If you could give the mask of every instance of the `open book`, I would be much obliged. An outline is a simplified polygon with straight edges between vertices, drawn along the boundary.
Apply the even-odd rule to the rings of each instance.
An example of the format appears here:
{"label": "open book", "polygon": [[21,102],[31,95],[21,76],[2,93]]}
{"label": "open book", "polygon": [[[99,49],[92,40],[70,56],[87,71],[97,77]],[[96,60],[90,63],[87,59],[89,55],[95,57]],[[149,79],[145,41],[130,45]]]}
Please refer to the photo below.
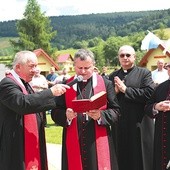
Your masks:
{"label": "open book", "polygon": [[89,99],[82,99],[76,100],[72,100],[72,108],[74,111],[75,112],[82,113],[90,110],[99,109],[103,106],[107,104],[107,95],[105,91],[102,91],[98,93],[93,96]]}

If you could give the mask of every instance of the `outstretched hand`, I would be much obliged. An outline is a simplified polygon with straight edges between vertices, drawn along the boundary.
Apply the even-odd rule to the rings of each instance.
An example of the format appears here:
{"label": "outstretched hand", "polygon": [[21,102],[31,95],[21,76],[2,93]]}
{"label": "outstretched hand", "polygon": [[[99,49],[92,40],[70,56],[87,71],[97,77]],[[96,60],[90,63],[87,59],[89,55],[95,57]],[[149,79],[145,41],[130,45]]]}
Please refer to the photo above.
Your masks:
{"label": "outstretched hand", "polygon": [[64,84],[57,84],[55,85],[50,88],[54,96],[59,96],[65,93],[67,89],[71,89],[70,88],[68,85]]}

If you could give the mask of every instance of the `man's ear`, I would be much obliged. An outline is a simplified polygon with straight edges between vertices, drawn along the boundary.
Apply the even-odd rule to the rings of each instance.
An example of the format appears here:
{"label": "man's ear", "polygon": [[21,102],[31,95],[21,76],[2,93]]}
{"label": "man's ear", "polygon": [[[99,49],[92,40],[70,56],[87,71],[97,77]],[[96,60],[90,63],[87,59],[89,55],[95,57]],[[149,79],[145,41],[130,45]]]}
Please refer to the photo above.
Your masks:
{"label": "man's ear", "polygon": [[20,67],[20,64],[18,64],[15,66],[16,68]]}
{"label": "man's ear", "polygon": [[19,65],[18,63],[15,67],[16,70],[19,71],[20,71],[21,67],[20,63]]}

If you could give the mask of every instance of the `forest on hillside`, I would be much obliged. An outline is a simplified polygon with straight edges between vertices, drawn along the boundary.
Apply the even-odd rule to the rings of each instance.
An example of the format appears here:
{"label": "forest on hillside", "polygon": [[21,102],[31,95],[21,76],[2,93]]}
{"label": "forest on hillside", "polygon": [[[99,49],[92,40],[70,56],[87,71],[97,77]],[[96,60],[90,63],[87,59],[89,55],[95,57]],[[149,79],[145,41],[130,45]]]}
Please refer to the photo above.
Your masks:
{"label": "forest on hillside", "polygon": [[[79,15],[73,16],[58,16],[48,17],[51,21],[51,26],[54,28],[52,29],[57,31],[57,35],[53,38],[52,42],[53,46],[58,48],[59,50],[63,49],[67,49],[72,47],[74,48],[78,42],[88,41],[97,37],[105,40],[112,36],[118,37],[117,36],[125,37],[123,36],[129,36],[135,33],[150,30],[150,31],[158,29],[162,26],[166,28],[170,27],[170,9],[166,10],[144,11],[134,12],[119,12],[100,14]],[[13,20],[15,21],[10,21],[0,22],[0,37],[18,37],[18,34],[16,30],[16,24],[17,20]]]}

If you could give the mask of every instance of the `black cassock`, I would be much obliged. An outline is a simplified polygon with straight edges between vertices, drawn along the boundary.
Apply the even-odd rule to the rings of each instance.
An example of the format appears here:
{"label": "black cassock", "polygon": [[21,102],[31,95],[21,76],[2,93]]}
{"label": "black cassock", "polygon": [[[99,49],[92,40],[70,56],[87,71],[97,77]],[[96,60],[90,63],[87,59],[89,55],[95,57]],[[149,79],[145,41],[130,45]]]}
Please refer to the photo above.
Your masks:
{"label": "black cassock", "polygon": [[114,87],[114,77],[117,76],[122,80],[123,80],[127,88],[125,93],[118,93],[117,97],[118,99],[121,111],[121,115],[116,128],[116,134],[117,138],[115,139],[116,145],[116,149],[118,160],[119,170],[151,170],[152,164],[152,154],[154,125],[152,120],[144,114],[144,107],[146,102],[151,96],[154,90],[154,86],[153,82],[151,78],[151,73],[146,69],[135,66],[131,69],[124,71],[121,69],[114,72],[110,74],[109,78],[113,83]]}
{"label": "black cassock", "polygon": [[[45,135],[43,122],[41,116],[37,113],[39,112],[51,109],[51,108],[55,108],[54,96],[52,94],[50,89],[45,90],[41,92],[28,95],[24,95],[19,85],[15,83],[12,79],[8,78],[4,78],[0,83],[0,170],[25,170],[24,149],[24,128],[23,121],[24,115],[30,113],[37,112],[36,116],[38,125],[39,135],[40,152],[41,160],[41,170],[46,170],[47,168],[46,152]],[[36,147],[35,145],[31,147]],[[33,156],[33,160],[35,159]]]}
{"label": "black cassock", "polygon": [[[96,146],[95,142],[96,140],[95,136],[95,132],[94,123],[96,122],[89,117],[88,116],[88,120],[85,114],[78,114],[77,119],[78,131],[79,139],[79,143],[81,150],[81,157],[83,170],[98,170],[97,163]],[[119,107],[115,99],[115,95],[113,92],[112,84],[110,80],[105,80],[106,88],[107,92],[108,102],[107,109],[109,108],[112,110],[108,110],[102,111],[102,118],[103,116],[102,122],[107,128],[107,133],[108,137],[111,156],[111,170],[118,170],[117,164],[117,160],[115,156],[115,151],[113,143],[112,136],[110,128],[110,125],[114,124],[118,118],[117,111],[119,111]],[[67,156],[66,145],[67,128],[66,110],[65,95],[61,95],[63,96],[56,98],[57,109],[53,110],[51,114],[53,120],[58,124],[62,126],[63,126],[63,141],[62,146],[63,144],[62,155],[62,170],[67,170],[68,168]],[[83,83],[79,82],[77,91],[78,99],[82,98],[82,94],[84,98],[88,98],[92,96],[93,94],[93,89],[91,92],[92,86],[92,81],[90,78],[87,83]],[[72,153],[72,157],[77,156]],[[79,93],[79,89],[81,90],[81,94]]]}
{"label": "black cassock", "polygon": [[[154,145],[154,155],[153,166],[153,170],[165,170],[167,165],[170,160],[170,113],[169,111],[167,112],[160,112],[156,115],[155,120],[155,126]],[[148,113],[149,116],[153,117],[153,106],[154,104],[164,100],[166,100],[167,97],[169,92],[170,92],[170,80],[167,80],[161,84],[156,88],[155,92],[152,97],[148,102],[145,109],[146,113]]]}

